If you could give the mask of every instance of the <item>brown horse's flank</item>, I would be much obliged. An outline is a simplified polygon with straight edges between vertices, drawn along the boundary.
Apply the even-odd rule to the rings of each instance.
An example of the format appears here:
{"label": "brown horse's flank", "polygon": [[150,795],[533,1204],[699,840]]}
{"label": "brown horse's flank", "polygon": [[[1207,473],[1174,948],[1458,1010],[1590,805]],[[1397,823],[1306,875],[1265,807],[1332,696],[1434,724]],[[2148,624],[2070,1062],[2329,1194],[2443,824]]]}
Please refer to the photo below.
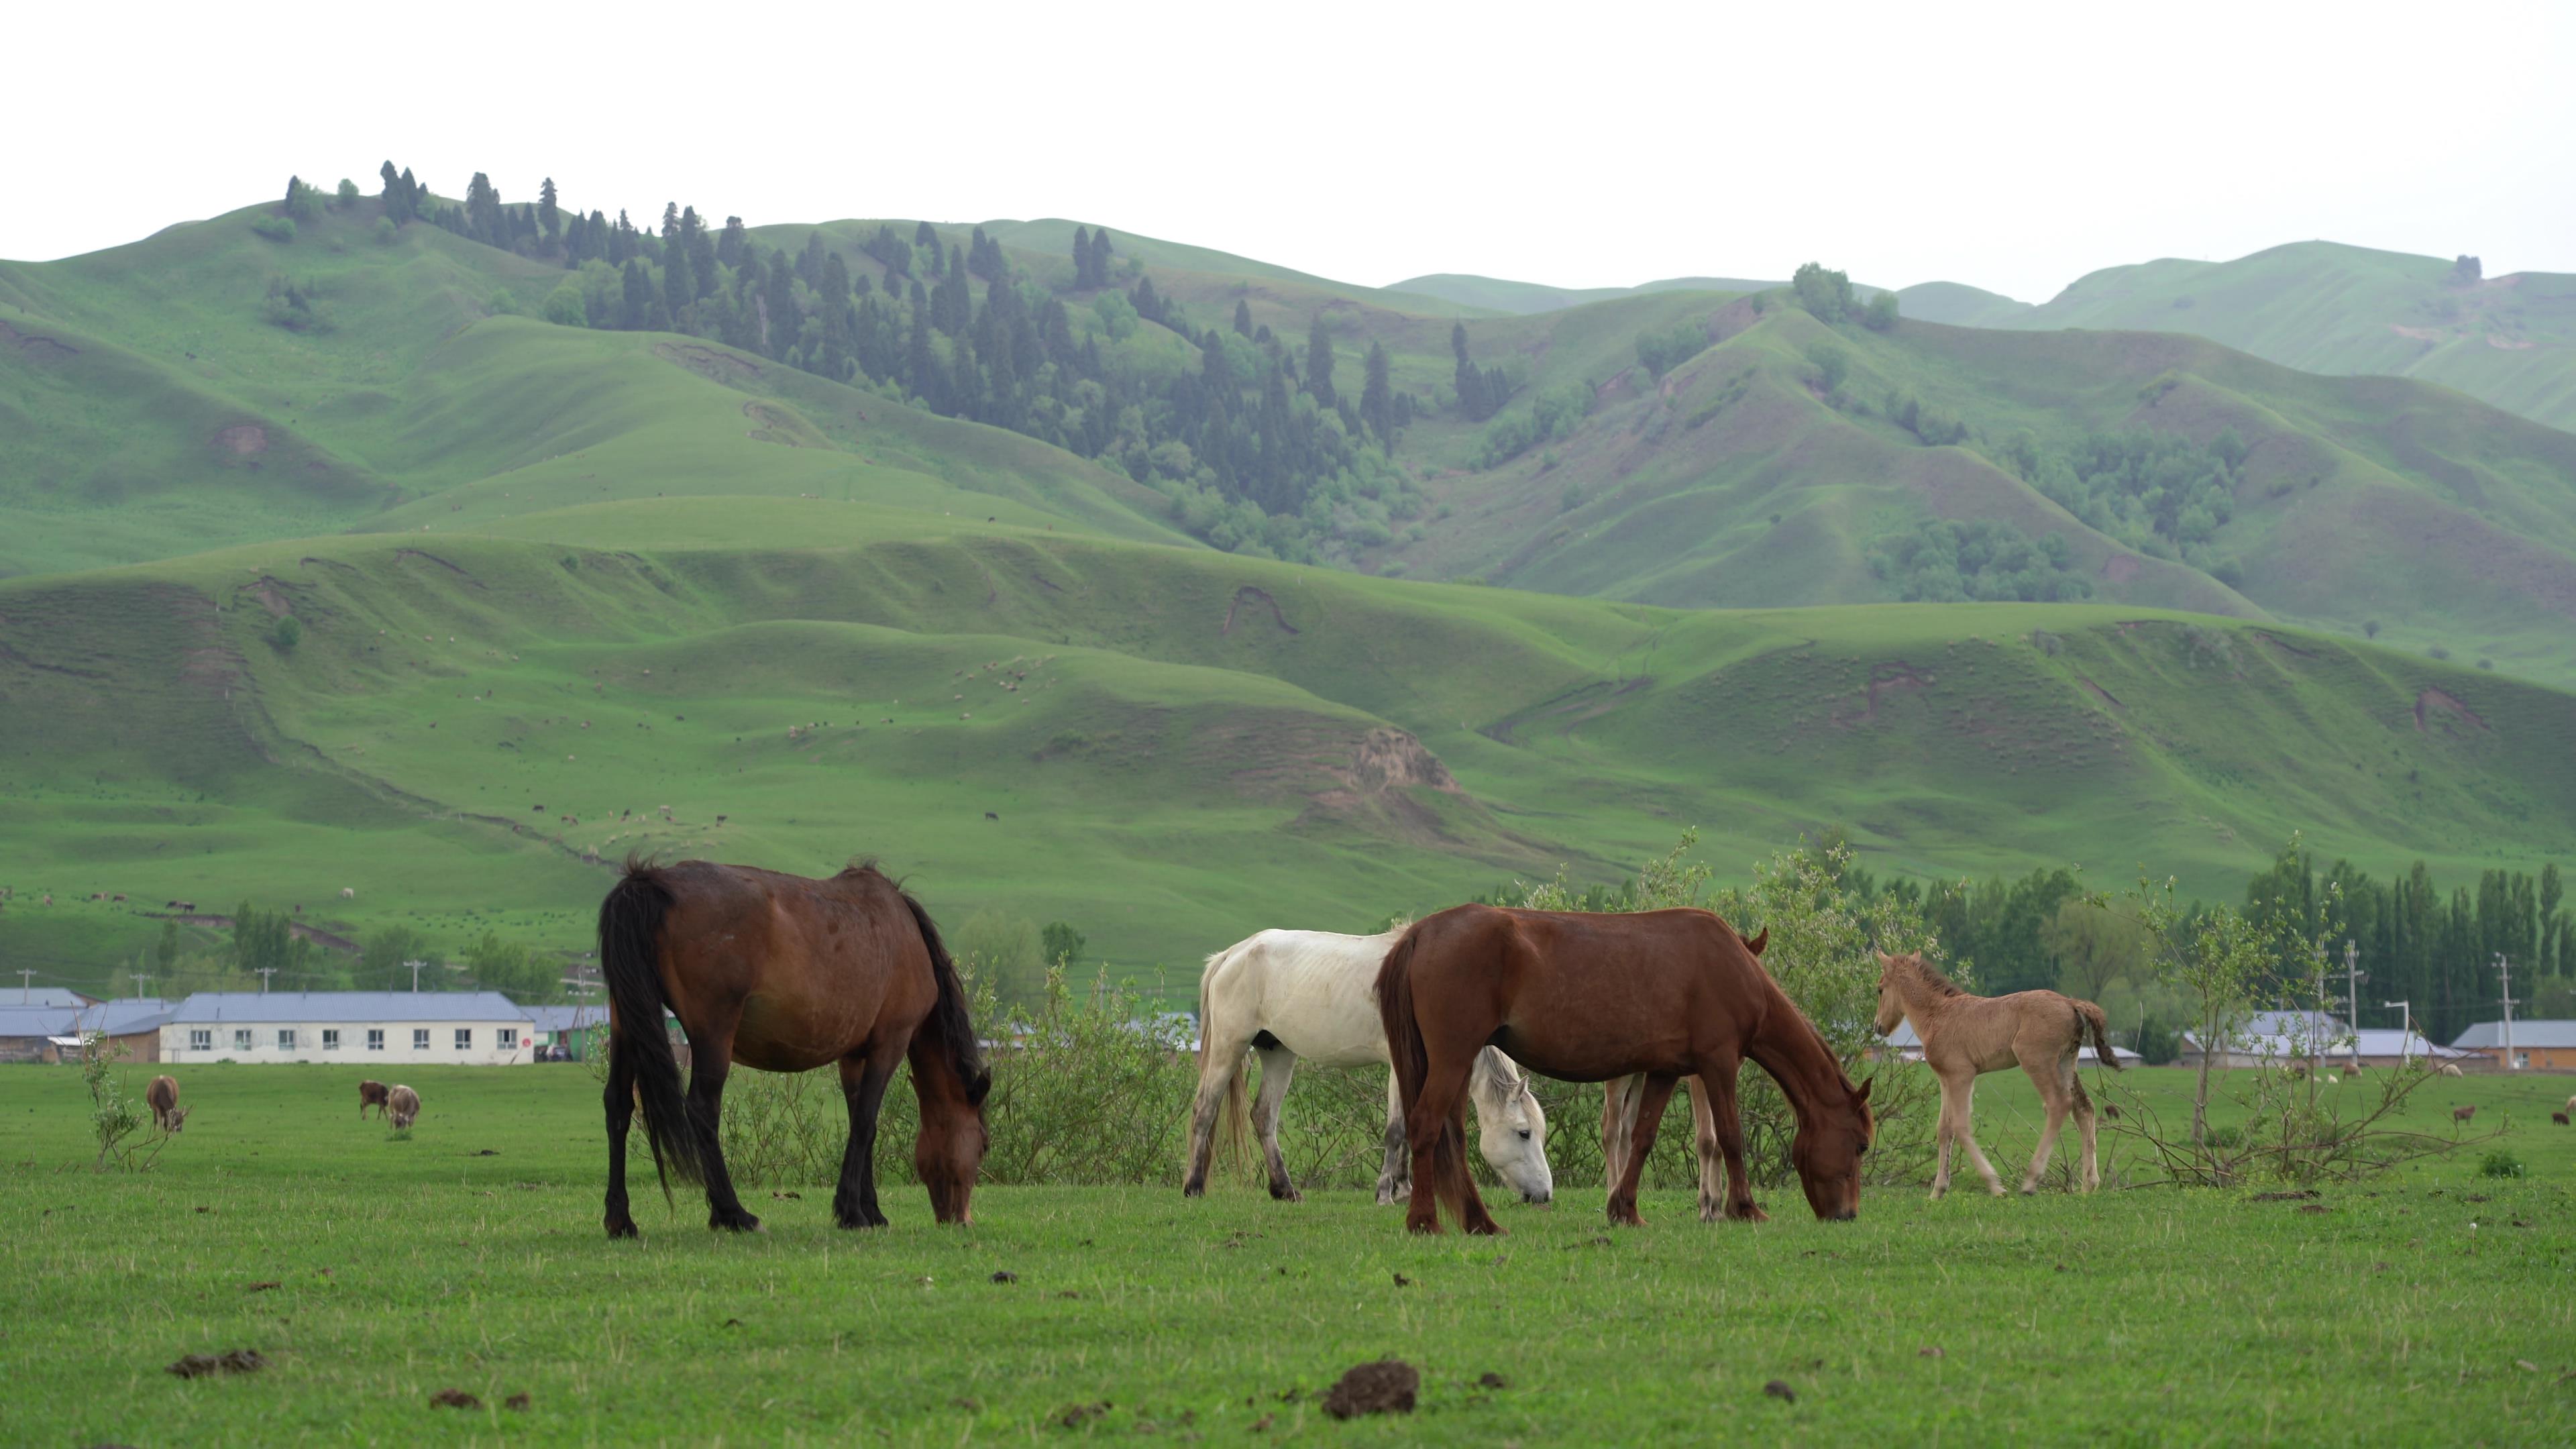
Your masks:
{"label": "brown horse's flank", "polygon": [[[988,1140],[981,1105],[990,1085],[953,963],[925,910],[871,864],[861,863],[822,881],[695,860],[664,867],[632,859],[600,908],[601,961],[611,1000],[611,1052],[605,1101],[610,1148],[606,1222],[611,1236],[634,1235],[625,1186],[625,1141],[638,1102],[666,1196],[671,1178],[705,1185],[712,1228],[755,1229],[759,1220],[741,1207],[723,1160],[718,1127],[724,1083],[734,1063],[788,1073],[837,1062],[852,1125],[833,1208],[842,1227],[881,1226],[872,1152],[883,1095],[896,1067],[909,1059],[922,1116],[914,1163],[941,1222],[967,1222],[971,1191]],[[685,1092],[662,1018],[666,1007],[686,1032],[694,1060]]]}
{"label": "brown horse's flank", "polygon": [[1960,1143],[1993,1194],[2002,1194],[2001,1181],[1973,1139],[1971,1125],[1974,1079],[1982,1073],[2020,1065],[2038,1089],[2046,1112],[2043,1132],[2021,1190],[2032,1193],[2044,1172],[2066,1117],[2073,1114],[2082,1140],[2082,1187],[2088,1192],[2099,1185],[2094,1109],[2075,1069],[2076,1056],[2089,1037],[2103,1066],[2120,1070],[2100,1006],[2052,991],[2036,990],[1989,998],[1971,994],[1923,962],[1919,953],[1882,956],[1880,998],[1875,1024],[1882,1036],[1903,1020],[1911,1020],[1942,1091],[1933,1197],[1947,1192],[1952,1145]]}
{"label": "brown horse's flank", "polygon": [[1700,909],[1607,915],[1525,911],[1472,905],[1451,908],[1414,925],[1388,953],[1377,987],[1415,1162],[1408,1228],[1438,1232],[1437,1202],[1447,1204],[1467,1232],[1498,1232],[1467,1174],[1463,1150],[1463,1092],[1477,1050],[1491,1044],[1538,1073],[1581,1082],[1643,1074],[1637,1140],[1610,1195],[1610,1219],[1634,1225],[1637,1182],[1669,1095],[1682,1077],[1698,1076],[1708,1088],[1719,1150],[1728,1171],[1727,1217],[1758,1219],[1744,1165],[1736,1080],[1743,1060],[1752,1058],[1778,1081],[1799,1119],[1791,1154],[1812,1209],[1822,1218],[1852,1218],[1858,1205],[1858,1160],[1873,1135],[1868,1086],[1853,1087],[1830,1049],[1724,921]]}

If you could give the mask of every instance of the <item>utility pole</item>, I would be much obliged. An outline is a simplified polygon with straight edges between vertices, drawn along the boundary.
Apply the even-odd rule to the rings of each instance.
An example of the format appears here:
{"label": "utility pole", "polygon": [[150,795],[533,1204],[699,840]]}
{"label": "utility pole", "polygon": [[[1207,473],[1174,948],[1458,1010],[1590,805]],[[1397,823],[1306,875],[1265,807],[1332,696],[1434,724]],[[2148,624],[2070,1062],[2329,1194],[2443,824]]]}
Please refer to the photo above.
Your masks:
{"label": "utility pole", "polygon": [[145,990],[144,983],[151,979],[150,974],[138,972],[129,972],[130,979],[134,982],[135,993],[138,998],[145,997]]}
{"label": "utility pole", "polygon": [[2515,1069],[2513,1048],[2511,1007],[2517,1002],[2510,996],[2510,971],[2509,958],[2499,951],[2493,958],[2501,979],[2500,998],[2502,1009],[2502,1041],[2503,1063],[2507,1070]]}
{"label": "utility pole", "polygon": [[18,972],[22,977],[22,1004],[30,1004],[32,997],[32,976],[37,973],[31,969],[22,969]]}
{"label": "utility pole", "polygon": [[2344,973],[2347,978],[2347,994],[2348,1004],[2347,1029],[2352,1032],[2351,1058],[2355,1069],[2359,1068],[2357,986],[2358,981],[2366,978],[2366,974],[2359,971],[2357,965],[2357,943],[2349,938],[2346,944]]}
{"label": "utility pole", "polygon": [[[2411,1020],[2411,1001],[2407,1000],[2382,1001],[2383,1008],[2395,1008],[2401,1010],[2402,1029],[2401,1033],[2400,1066],[2404,1067],[2408,1054],[2407,1044],[2414,1036]],[[2425,1061],[2430,1064],[2429,1043]]]}
{"label": "utility pole", "polygon": [[261,991],[262,995],[268,994],[270,979],[279,968],[271,967],[255,968],[263,979]]}
{"label": "utility pole", "polygon": [[427,963],[421,960],[409,960],[402,963],[412,972],[412,992],[416,994],[418,990],[419,973]]}

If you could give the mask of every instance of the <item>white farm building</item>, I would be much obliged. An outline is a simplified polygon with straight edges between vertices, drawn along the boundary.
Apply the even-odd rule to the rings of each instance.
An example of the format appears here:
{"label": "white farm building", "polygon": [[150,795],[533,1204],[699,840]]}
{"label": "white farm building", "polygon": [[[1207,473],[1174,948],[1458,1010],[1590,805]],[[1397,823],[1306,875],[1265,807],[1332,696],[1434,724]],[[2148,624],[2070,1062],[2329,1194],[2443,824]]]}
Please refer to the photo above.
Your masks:
{"label": "white farm building", "polygon": [[534,1030],[531,1014],[497,992],[439,992],[196,993],[185,1000],[161,1027],[161,1062],[204,1063],[227,1059],[244,1063],[312,1062],[394,1066],[414,1064],[507,1065],[531,1062]]}

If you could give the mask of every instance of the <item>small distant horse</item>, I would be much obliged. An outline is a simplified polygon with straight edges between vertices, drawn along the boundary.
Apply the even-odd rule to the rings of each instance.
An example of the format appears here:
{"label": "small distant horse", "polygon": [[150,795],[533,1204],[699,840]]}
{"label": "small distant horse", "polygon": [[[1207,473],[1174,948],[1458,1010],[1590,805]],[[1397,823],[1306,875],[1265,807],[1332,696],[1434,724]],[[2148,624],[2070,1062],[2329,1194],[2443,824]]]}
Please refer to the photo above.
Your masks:
{"label": "small distant horse", "polygon": [[[1374,981],[1401,928],[1372,936],[1268,929],[1207,958],[1200,990],[1200,1079],[1193,1115],[1185,1196],[1203,1194],[1222,1103],[1226,1132],[1239,1137],[1247,1116],[1243,1082],[1246,1049],[1258,1052],[1262,1070],[1258,1104],[1248,1115],[1264,1150],[1272,1197],[1299,1201],[1277,1142],[1282,1102],[1300,1058],[1324,1068],[1389,1064],[1387,1040],[1374,1000]],[[1489,1047],[1481,1052],[1468,1089],[1478,1111],[1481,1153],[1503,1181],[1532,1203],[1549,1203],[1554,1185],[1545,1152],[1546,1114],[1510,1058]],[[1390,1074],[1384,1160],[1376,1191],[1380,1205],[1410,1189],[1402,1112]]]}
{"label": "small distant horse", "polygon": [[1778,1081],[1799,1122],[1790,1157],[1817,1217],[1843,1221],[1857,1216],[1860,1158],[1875,1138],[1867,1084],[1854,1088],[1830,1048],[1724,920],[1705,910],[1683,909],[1628,914],[1547,912],[1464,905],[1431,916],[1406,931],[1387,956],[1376,986],[1414,1159],[1408,1229],[1439,1232],[1438,1203],[1446,1203],[1468,1233],[1501,1232],[1479,1199],[1463,1158],[1463,1096],[1481,1048],[1501,1047],[1526,1069],[1570,1081],[1599,1081],[1643,1073],[1637,1137],[1607,1204],[1610,1221],[1637,1226],[1637,1183],[1669,1097],[1681,1078],[1699,1076],[1710,1094],[1715,1133],[1727,1173],[1728,1217],[1747,1218],[1754,1212],[1744,1160],[1736,1074],[1748,1055]]}
{"label": "small distant horse", "polygon": [[178,1085],[173,1077],[158,1074],[147,1086],[146,1103],[152,1114],[156,1129],[166,1134],[174,1135],[180,1132],[185,1117],[191,1109],[178,1107]]}
{"label": "small distant horse", "polygon": [[359,1085],[360,1110],[358,1115],[362,1118],[369,1105],[377,1107],[381,1119],[385,1114],[388,1094],[388,1085],[372,1080],[364,1080]]}
{"label": "small distant horse", "polygon": [[388,1108],[392,1127],[396,1130],[408,1130],[414,1123],[421,1109],[421,1104],[417,1093],[406,1085],[396,1084],[388,1092]]}
{"label": "small distant horse", "polygon": [[1974,1080],[1979,1074],[2020,1065],[2036,1086],[2045,1107],[2044,1129],[2021,1190],[2034,1193],[2071,1109],[2083,1140],[2082,1190],[2099,1187],[2095,1114],[2074,1065],[2088,1035],[2101,1063],[2113,1072],[2121,1069],[2107,1037],[2107,1020],[2098,1005],[2041,989],[1988,998],[1970,994],[1924,963],[1919,953],[1879,955],[1883,964],[1874,1027],[1882,1037],[1910,1019],[1941,1089],[1937,1163],[1931,1195],[1937,1199],[1948,1191],[1952,1143],[1961,1144],[1993,1195],[2004,1195],[1998,1176],[1973,1139],[1971,1126]]}
{"label": "small distant horse", "polygon": [[2452,1111],[2452,1120],[2457,1124],[2466,1124],[2472,1121],[2477,1109],[2473,1104],[2455,1107]]}
{"label": "small distant horse", "polygon": [[2432,1069],[2439,1075],[2454,1078],[2458,1078],[2464,1076],[2462,1070],[2457,1064],[2445,1062]]}
{"label": "small distant horse", "polygon": [[[922,906],[866,861],[821,880],[701,861],[660,866],[631,857],[600,908],[601,961],[611,1000],[609,1077],[605,1097],[610,1158],[604,1222],[611,1238],[636,1236],[624,1180],[627,1135],[639,1094],[649,1143],[667,1196],[670,1177],[705,1185],[712,1229],[758,1230],[760,1221],[740,1203],[723,1159],[718,1130],[723,1090],[733,1064],[790,1074],[837,1062],[851,1128],[832,1208],[845,1229],[886,1225],[877,1200],[874,1149],[882,1099],[895,1069],[908,1059],[921,1117],[914,1162],[939,1222],[971,1222],[970,1198],[989,1140],[982,1107],[990,1086],[957,972],[935,926]],[[687,1033],[694,1065],[685,1096],[663,1017],[667,1006]]]}

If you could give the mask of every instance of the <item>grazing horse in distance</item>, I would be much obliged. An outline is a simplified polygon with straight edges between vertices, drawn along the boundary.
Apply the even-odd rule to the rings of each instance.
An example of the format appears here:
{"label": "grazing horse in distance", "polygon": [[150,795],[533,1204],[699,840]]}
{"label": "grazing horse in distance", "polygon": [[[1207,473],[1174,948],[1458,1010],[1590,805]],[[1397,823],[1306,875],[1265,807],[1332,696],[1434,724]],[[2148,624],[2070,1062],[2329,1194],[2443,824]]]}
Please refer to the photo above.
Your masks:
{"label": "grazing horse in distance", "polygon": [[178,1106],[178,1086],[175,1079],[165,1074],[155,1076],[147,1086],[146,1103],[151,1112],[156,1129],[173,1136],[178,1133],[189,1110]]}
{"label": "grazing horse in distance", "polygon": [[422,1107],[417,1093],[407,1085],[395,1084],[388,1092],[388,1107],[392,1127],[396,1130],[408,1130],[413,1124]]}
{"label": "grazing horse in distance", "polygon": [[1875,1137],[1867,1083],[1854,1088],[1828,1045],[1725,922],[1705,909],[1679,909],[1629,914],[1546,912],[1464,904],[1411,926],[1388,954],[1376,987],[1414,1158],[1409,1230],[1439,1232],[1437,1197],[1471,1234],[1500,1232],[1477,1196],[1463,1157],[1463,1094],[1477,1053],[1488,1044],[1503,1049],[1526,1069],[1569,1081],[1598,1081],[1643,1073],[1637,1139],[1607,1203],[1611,1222],[1636,1225],[1636,1184],[1670,1094],[1683,1077],[1699,1076],[1709,1089],[1719,1149],[1728,1171],[1729,1217],[1752,1212],[1737,1091],[1737,1071],[1748,1056],[1779,1082],[1799,1122],[1790,1157],[1816,1216],[1840,1221],[1857,1215],[1860,1158]]}
{"label": "grazing horse in distance", "polygon": [[363,1119],[364,1113],[370,1105],[378,1108],[381,1119],[385,1114],[388,1094],[387,1084],[371,1080],[364,1080],[359,1085],[360,1106],[358,1115]]}
{"label": "grazing horse in distance", "polygon": [[[1350,1067],[1389,1063],[1387,1038],[1376,1008],[1373,983],[1402,927],[1372,936],[1268,929],[1207,958],[1200,988],[1200,1058],[1185,1195],[1202,1195],[1219,1121],[1237,1141],[1248,1117],[1262,1144],[1273,1198],[1299,1201],[1277,1142],[1282,1102],[1300,1058],[1320,1067]],[[1549,1203],[1554,1183],[1545,1153],[1546,1115],[1510,1058],[1489,1047],[1480,1053],[1468,1089],[1477,1109],[1481,1153],[1503,1181],[1530,1203]],[[1376,1199],[1386,1205],[1407,1189],[1408,1165],[1402,1113],[1390,1075],[1384,1159]],[[1262,1068],[1258,1105],[1247,1115],[1243,1082],[1246,1049],[1258,1053]]]}
{"label": "grazing horse in distance", "polygon": [[1973,1139],[1971,1125],[1974,1080],[1979,1074],[2020,1065],[2036,1086],[2045,1108],[2044,1128],[2021,1190],[2033,1194],[2047,1165],[2066,1117],[2073,1112],[2083,1142],[2082,1190],[2099,1187],[2095,1113],[2074,1066],[2088,1035],[2103,1066],[2120,1071],[2101,1007],[2051,991],[2035,990],[1988,998],[1970,994],[1924,963],[1919,952],[1894,957],[1881,952],[1882,970],[1874,1028],[1883,1037],[1905,1019],[1912,1022],[1941,1089],[1937,1163],[1931,1194],[1936,1200],[1948,1191],[1952,1143],[1959,1142],[1994,1196],[2004,1195],[1999,1178]]}
{"label": "grazing horse in distance", "polygon": [[[698,860],[663,866],[630,857],[599,911],[600,960],[610,995],[611,1044],[605,1102],[610,1156],[605,1222],[610,1237],[635,1237],[625,1182],[625,1148],[637,1098],[666,1197],[671,1177],[705,1185],[712,1229],[758,1230],[760,1220],[742,1207],[725,1165],[718,1132],[723,1089],[733,1064],[792,1074],[836,1062],[852,1126],[832,1207],[845,1229],[886,1225],[877,1200],[874,1149],[882,1098],[896,1068],[908,1060],[921,1116],[914,1161],[939,1222],[971,1222],[970,1197],[989,1139],[982,1109],[990,1085],[956,970],[927,911],[868,862],[821,880]],[[687,1033],[694,1067],[685,1095],[663,1019],[667,1007]]]}

